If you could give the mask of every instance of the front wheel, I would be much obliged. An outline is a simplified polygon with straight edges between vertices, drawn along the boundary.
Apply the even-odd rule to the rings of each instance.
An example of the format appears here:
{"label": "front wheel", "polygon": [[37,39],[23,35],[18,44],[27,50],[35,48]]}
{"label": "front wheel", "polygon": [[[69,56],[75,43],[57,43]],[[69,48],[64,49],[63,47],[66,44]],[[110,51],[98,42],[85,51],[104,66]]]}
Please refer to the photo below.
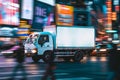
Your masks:
{"label": "front wheel", "polygon": [[34,62],[38,62],[40,59],[38,55],[34,55],[33,57],[32,55],[32,59]]}
{"label": "front wheel", "polygon": [[43,61],[47,63],[50,62],[52,62],[54,59],[54,55],[52,51],[46,51],[43,56]]}

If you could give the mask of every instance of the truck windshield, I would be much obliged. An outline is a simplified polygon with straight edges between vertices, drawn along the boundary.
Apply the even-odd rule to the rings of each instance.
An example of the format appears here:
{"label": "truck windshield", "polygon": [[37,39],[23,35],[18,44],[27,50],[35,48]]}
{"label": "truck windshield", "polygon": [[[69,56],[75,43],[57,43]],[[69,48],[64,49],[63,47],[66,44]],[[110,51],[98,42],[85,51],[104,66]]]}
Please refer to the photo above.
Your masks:
{"label": "truck windshield", "polygon": [[33,40],[30,38],[29,37],[26,41],[26,43],[33,43]]}
{"label": "truck windshield", "polygon": [[27,38],[26,43],[34,43],[37,38],[38,38],[38,34],[34,34],[36,35],[31,35]]}
{"label": "truck windshield", "polygon": [[27,43],[33,43],[33,38],[31,34],[27,39],[26,42]]}

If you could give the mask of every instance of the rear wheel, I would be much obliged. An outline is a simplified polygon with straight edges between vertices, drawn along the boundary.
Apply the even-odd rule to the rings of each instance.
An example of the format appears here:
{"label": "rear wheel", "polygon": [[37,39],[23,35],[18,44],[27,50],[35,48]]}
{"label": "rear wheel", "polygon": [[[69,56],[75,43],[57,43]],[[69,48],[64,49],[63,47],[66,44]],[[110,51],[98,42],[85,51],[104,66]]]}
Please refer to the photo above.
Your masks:
{"label": "rear wheel", "polygon": [[77,51],[75,54],[73,60],[74,58],[74,61],[78,62],[82,60],[84,56],[84,52],[82,51]]}
{"label": "rear wheel", "polygon": [[54,55],[52,51],[46,51],[43,56],[43,61],[47,63],[50,62],[52,62],[54,59]]}

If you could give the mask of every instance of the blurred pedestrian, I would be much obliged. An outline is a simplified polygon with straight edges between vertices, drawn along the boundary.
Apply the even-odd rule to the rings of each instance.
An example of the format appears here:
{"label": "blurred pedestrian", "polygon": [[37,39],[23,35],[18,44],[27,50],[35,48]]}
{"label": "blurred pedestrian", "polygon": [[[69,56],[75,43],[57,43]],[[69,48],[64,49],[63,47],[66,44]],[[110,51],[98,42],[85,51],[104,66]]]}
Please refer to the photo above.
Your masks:
{"label": "blurred pedestrian", "polygon": [[14,67],[12,76],[11,76],[10,80],[14,80],[15,76],[18,70],[19,72],[19,69],[22,73],[22,77],[23,76],[22,80],[26,80],[26,75],[27,75],[23,64],[25,56],[24,58],[24,47],[21,41],[19,41],[19,46],[20,46],[18,50],[15,51],[16,55],[15,57],[16,59],[17,65]]}
{"label": "blurred pedestrian", "polygon": [[109,50],[108,63],[109,74],[108,75],[107,80],[120,80],[120,51],[118,50],[117,49],[117,44],[114,44],[112,43],[110,44],[112,48]]}
{"label": "blurred pedestrian", "polygon": [[56,66],[54,62],[49,62],[48,64],[47,62],[47,67],[45,72],[41,80],[47,80],[49,78],[52,80],[57,80],[55,78],[54,71],[56,68]]}

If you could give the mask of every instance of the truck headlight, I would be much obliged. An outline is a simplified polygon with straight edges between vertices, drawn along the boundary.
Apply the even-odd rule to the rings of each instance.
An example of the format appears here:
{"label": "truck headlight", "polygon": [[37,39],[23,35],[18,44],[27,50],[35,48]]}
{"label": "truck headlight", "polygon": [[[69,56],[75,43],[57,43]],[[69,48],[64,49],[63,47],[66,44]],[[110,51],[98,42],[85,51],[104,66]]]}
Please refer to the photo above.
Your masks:
{"label": "truck headlight", "polygon": [[105,49],[100,49],[100,51],[108,51]]}
{"label": "truck headlight", "polygon": [[94,51],[97,52],[96,48]]}
{"label": "truck headlight", "polygon": [[30,50],[33,52],[31,53],[37,53],[37,49]]}
{"label": "truck headlight", "polygon": [[27,53],[27,50],[24,50],[25,53]]}

